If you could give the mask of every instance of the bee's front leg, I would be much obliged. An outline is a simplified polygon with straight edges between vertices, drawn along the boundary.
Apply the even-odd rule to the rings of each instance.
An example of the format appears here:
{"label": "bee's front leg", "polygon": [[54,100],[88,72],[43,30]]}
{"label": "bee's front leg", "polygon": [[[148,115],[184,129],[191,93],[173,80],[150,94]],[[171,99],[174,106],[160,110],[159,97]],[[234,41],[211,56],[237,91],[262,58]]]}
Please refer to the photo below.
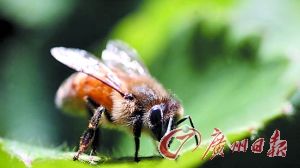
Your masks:
{"label": "bee's front leg", "polygon": [[[86,151],[91,144],[96,144],[92,142],[95,140],[95,135],[98,128],[98,125],[101,118],[102,113],[106,110],[105,109],[104,107],[100,105],[98,108],[94,109],[94,112],[92,117],[89,122],[88,127],[88,128],[83,134],[80,139],[80,141],[79,150],[78,150],[76,155],[73,158],[73,160],[78,160],[78,159],[80,155],[81,154]],[[88,104],[88,106],[90,105],[92,104]],[[88,102],[91,103],[93,102]]]}
{"label": "bee's front leg", "polygon": [[138,154],[140,146],[140,139],[142,127],[142,121],[140,116],[137,116],[136,122],[135,120],[133,127],[133,131],[135,144],[135,152],[134,161],[139,162],[140,160],[138,156]]}

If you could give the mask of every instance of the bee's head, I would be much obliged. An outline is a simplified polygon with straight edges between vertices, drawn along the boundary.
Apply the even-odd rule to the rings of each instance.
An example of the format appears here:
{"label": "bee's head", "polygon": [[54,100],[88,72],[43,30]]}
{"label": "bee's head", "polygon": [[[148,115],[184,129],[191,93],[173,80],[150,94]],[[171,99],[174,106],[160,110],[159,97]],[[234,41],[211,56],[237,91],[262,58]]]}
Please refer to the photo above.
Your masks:
{"label": "bee's head", "polygon": [[182,109],[179,103],[174,101],[173,102],[169,101],[166,102],[152,106],[149,112],[148,124],[151,131],[154,137],[155,137],[157,141],[160,141],[162,137],[166,134],[166,132],[171,130],[175,128],[176,126],[176,118],[179,117],[178,114],[182,113]]}

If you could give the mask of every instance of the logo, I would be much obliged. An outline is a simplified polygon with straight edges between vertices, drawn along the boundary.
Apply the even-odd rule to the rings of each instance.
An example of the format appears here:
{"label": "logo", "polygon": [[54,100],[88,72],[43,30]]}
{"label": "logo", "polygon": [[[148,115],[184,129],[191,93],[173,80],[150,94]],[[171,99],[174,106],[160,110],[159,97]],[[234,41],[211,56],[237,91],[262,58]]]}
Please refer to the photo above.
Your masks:
{"label": "logo", "polygon": [[[201,143],[201,136],[200,132],[193,128],[187,125],[183,125],[182,127],[172,130],[164,136],[162,138],[159,144],[158,148],[161,155],[166,158],[173,160],[177,158],[180,154],[192,148],[193,151],[198,148]],[[193,137],[197,138],[198,142],[198,144],[194,145],[189,144],[190,141],[194,139]],[[195,147],[190,147],[193,146]]]}

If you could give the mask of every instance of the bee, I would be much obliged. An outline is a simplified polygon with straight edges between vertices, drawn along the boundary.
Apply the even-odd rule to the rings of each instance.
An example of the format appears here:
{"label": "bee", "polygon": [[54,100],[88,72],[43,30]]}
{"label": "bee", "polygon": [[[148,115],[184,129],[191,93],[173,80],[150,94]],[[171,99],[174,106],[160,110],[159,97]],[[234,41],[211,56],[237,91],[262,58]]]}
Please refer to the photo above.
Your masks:
{"label": "bee", "polygon": [[[140,59],[137,52],[126,44],[118,40],[113,40],[108,42],[106,47],[102,52],[102,60],[84,50],[72,48],[57,47],[51,48],[51,54],[56,60],[77,71],[64,81],[57,92],[55,102],[57,106],[65,111],[75,113],[82,114],[88,110],[92,115],[87,128],[82,135],[80,139],[79,148],[72,160],[75,160],[91,146],[93,154],[95,152],[99,127],[99,123],[104,124],[109,124],[129,128],[133,134],[135,145],[134,161],[139,161],[138,153],[140,146],[140,137],[142,131],[149,132],[156,141],[160,141],[162,137],[188,118],[193,129],[194,127],[191,117],[187,116],[183,117],[184,112],[181,103],[171,94],[156,80],[152,77],[147,69]],[[195,135],[197,145],[199,141]]]}

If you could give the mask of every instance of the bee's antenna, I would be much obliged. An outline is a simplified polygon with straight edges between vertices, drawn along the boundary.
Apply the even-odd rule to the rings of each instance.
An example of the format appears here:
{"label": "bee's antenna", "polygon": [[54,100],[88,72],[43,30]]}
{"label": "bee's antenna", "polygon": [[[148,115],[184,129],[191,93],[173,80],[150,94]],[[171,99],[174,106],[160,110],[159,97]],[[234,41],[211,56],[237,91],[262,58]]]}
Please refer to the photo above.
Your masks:
{"label": "bee's antenna", "polygon": [[[183,122],[187,119],[189,119],[190,124],[192,128],[195,128],[192,120],[190,116],[188,115],[186,116],[178,121],[177,120],[176,126],[177,126]],[[197,146],[199,143],[199,141],[196,135],[195,134],[195,139]]]}
{"label": "bee's antenna", "polygon": [[174,118],[170,117],[168,125],[167,130],[165,134],[168,134],[171,130],[172,123],[173,119]]}

